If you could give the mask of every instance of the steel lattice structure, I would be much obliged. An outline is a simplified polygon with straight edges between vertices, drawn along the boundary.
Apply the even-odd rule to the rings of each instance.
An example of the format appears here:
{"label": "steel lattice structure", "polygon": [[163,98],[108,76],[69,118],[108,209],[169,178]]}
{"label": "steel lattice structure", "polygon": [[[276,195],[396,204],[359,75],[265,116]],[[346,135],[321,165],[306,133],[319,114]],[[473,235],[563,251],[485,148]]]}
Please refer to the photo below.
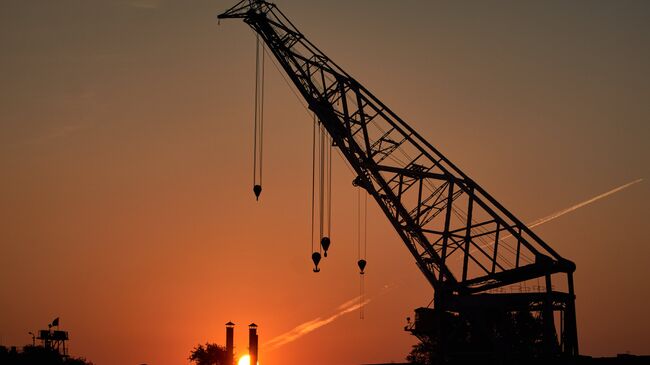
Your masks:
{"label": "steel lattice structure", "polygon": [[[302,96],[357,175],[353,183],[365,189],[375,200],[415,259],[417,265],[434,289],[435,306],[443,310],[457,311],[482,305],[531,309],[544,311],[549,331],[554,330],[552,311],[557,310],[563,313],[558,352],[570,355],[578,355],[573,282],[574,263],[562,257],[530,229],[407,124],[368,90],[329,58],[304,36],[274,4],[259,0],[243,0],[218,18],[241,18],[260,36]],[[537,278],[545,278],[545,289],[533,293],[494,294],[487,291]],[[551,282],[551,274],[567,274],[567,292],[554,291]]]}

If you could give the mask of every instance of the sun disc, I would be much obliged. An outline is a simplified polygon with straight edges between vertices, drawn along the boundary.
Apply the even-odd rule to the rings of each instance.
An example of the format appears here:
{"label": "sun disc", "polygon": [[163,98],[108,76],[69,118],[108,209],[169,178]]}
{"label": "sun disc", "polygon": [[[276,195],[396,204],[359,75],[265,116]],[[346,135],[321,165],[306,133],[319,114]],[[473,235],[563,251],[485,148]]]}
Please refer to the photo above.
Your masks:
{"label": "sun disc", "polygon": [[244,355],[240,357],[238,361],[238,365],[250,365],[250,356],[248,355]]}

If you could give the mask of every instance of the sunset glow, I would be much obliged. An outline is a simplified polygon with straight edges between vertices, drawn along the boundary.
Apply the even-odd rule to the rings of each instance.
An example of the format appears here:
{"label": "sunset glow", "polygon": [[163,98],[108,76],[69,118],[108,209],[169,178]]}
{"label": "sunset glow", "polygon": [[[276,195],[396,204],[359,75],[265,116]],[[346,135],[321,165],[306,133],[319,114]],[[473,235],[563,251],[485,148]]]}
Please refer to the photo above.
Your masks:
{"label": "sunset glow", "polygon": [[[415,149],[404,149],[410,140],[428,142],[468,176],[434,188],[481,187],[557,252],[577,265],[575,281],[580,353],[595,357],[650,353],[650,317],[646,306],[650,296],[650,241],[647,231],[650,197],[650,1],[536,1],[496,5],[491,2],[272,0],[306,37],[357,81],[342,90],[368,89],[387,107],[356,115],[371,123],[378,164],[333,146],[328,158],[313,158],[333,144],[319,138],[318,104],[308,103],[270,47],[256,48],[256,34],[242,19],[215,19],[240,0],[208,1],[154,0],[34,0],[1,2],[0,165],[0,347],[40,344],[39,333],[60,317],[52,331],[69,331],[69,354],[100,364],[190,365],[189,354],[199,346],[231,344],[228,361],[237,365],[282,364],[339,365],[402,363],[418,339],[403,328],[415,323],[414,310],[433,302],[432,277],[423,275],[410,250],[404,243],[394,224],[385,216],[391,212],[417,222],[429,219],[432,233],[451,229],[445,239],[455,248],[448,264],[462,282],[463,253],[480,256],[466,275],[496,270],[486,263],[499,255],[508,259],[518,245],[509,223],[490,218],[484,208],[454,210],[431,198],[424,209],[383,210],[376,202],[390,195],[383,187],[373,198],[355,179],[365,176],[343,159],[349,155],[372,167],[400,163],[422,155]],[[262,60],[264,145],[255,148],[256,56]],[[388,107],[409,126],[407,138],[392,136],[403,128],[375,129]],[[264,190],[258,201],[254,195],[255,155],[264,152]],[[488,256],[483,246],[464,246],[467,236],[482,240],[498,235],[501,245]],[[408,173],[402,181],[413,181],[403,201],[413,205],[423,183]],[[332,243],[315,272],[311,254],[320,250],[325,231]],[[249,348],[250,323],[259,324],[259,358]],[[543,278],[519,289],[526,293],[545,284]],[[414,162],[415,177],[435,176]],[[569,287],[564,277],[551,285],[560,293]],[[457,228],[474,222],[483,234]],[[359,259],[367,260],[368,270],[360,275]],[[345,108],[363,106],[355,96]],[[469,194],[447,195],[467,202]],[[342,109],[348,99],[335,99]]]}
{"label": "sunset glow", "polygon": [[[250,365],[250,357],[248,354],[240,357],[238,361],[238,365]],[[259,365],[259,361],[258,360],[257,365]]]}

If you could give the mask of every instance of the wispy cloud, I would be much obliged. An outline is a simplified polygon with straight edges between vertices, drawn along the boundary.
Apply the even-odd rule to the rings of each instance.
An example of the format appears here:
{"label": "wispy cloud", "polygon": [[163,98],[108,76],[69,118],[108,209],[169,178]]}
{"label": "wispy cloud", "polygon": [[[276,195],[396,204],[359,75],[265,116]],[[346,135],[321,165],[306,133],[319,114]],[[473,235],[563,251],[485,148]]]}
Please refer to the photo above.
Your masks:
{"label": "wispy cloud", "polygon": [[[336,312],[328,317],[319,317],[312,320],[301,323],[289,331],[273,338],[264,344],[264,348],[268,351],[274,350],[284,345],[294,341],[332,322],[346,314],[364,307],[372,300],[364,296],[357,296],[339,305]],[[385,284],[379,293],[376,297],[386,294],[389,291],[395,288],[395,285],[391,284]]]}
{"label": "wispy cloud", "polygon": [[363,307],[371,301],[370,299],[362,299],[360,295],[345,302],[338,307],[336,313],[328,317],[323,318],[321,317],[302,323],[285,333],[275,337],[264,344],[267,351],[270,351],[296,340],[299,338],[328,324],[340,317]]}

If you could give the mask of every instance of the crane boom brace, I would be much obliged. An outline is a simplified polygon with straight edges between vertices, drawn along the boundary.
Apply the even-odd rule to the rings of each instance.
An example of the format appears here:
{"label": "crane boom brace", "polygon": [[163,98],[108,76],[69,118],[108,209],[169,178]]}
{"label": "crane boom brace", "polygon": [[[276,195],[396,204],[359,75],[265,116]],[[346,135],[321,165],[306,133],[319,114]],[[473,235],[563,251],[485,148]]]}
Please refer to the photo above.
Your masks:
{"label": "crane boom brace", "polygon": [[[357,174],[352,184],[363,188],[373,197],[415,259],[417,265],[434,289],[435,306],[452,306],[456,303],[469,303],[474,294],[488,295],[487,291],[537,278],[547,278],[546,296],[549,302],[563,302],[562,307],[569,311],[566,320],[575,322],[572,274],[576,265],[562,257],[530,229],[427,141],[361,84],[335,63],[306,38],[274,4],[261,0],[243,0],[217,18],[241,18],[260,36],[316,116],[331,136],[334,144]],[[568,278],[568,294],[551,291],[550,276],[557,273],[565,273]],[[564,351],[577,355],[577,337],[574,325],[564,342]],[[535,294],[525,298],[528,303],[538,302]]]}

